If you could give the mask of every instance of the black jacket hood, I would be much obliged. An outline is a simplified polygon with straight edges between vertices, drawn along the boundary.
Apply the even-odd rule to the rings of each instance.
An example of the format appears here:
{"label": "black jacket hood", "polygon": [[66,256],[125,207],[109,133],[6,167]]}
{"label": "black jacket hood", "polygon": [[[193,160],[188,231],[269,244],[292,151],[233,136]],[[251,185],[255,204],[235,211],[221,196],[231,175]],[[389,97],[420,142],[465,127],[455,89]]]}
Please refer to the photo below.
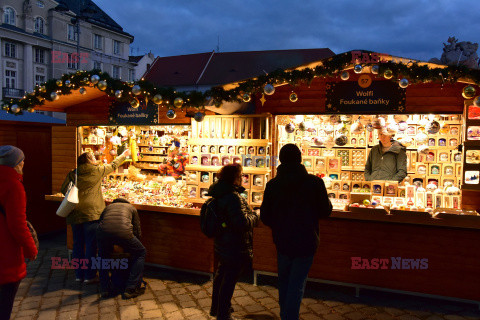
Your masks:
{"label": "black jacket hood", "polygon": [[243,187],[239,186],[227,183],[227,182],[220,180],[211,185],[209,188],[207,196],[211,196],[214,198],[220,198],[226,195],[227,194],[234,192],[242,193],[246,189]]}

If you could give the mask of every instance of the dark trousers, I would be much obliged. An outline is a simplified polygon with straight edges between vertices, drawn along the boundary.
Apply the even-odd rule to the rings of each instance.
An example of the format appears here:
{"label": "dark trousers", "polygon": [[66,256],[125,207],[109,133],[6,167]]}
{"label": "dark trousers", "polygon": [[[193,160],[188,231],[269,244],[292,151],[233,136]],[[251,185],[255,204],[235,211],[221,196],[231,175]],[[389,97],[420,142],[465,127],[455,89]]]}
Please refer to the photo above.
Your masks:
{"label": "dark trousers", "polygon": [[[145,263],[146,249],[138,238],[134,237],[131,239],[125,239],[103,234],[99,232],[97,237],[98,241],[99,255],[102,259],[109,259],[113,251],[113,246],[117,245],[123,248],[124,252],[130,254],[129,262],[128,266],[130,270],[129,277],[126,284],[126,289],[134,289],[138,286],[140,286],[143,278],[144,265]],[[100,283],[102,291],[108,291],[111,287],[109,271],[108,269],[100,269]]]}
{"label": "dark trousers", "polygon": [[16,282],[10,283],[0,285],[0,320],[9,320],[13,306],[16,294],[19,287],[21,280]]}
{"label": "dark trousers", "polygon": [[228,319],[230,315],[231,301],[236,284],[241,274],[248,266],[250,262],[250,257],[246,256],[233,259],[231,258],[225,258],[220,256],[218,266],[213,280],[212,297],[211,314],[217,314],[217,319],[223,320]]}
{"label": "dark trousers", "polygon": [[87,259],[89,260],[87,269],[83,269],[79,268],[75,269],[75,274],[76,278],[81,279],[91,279],[95,278],[96,274],[96,270],[91,270],[91,261],[92,257],[96,257],[97,247],[96,234],[96,230],[98,226],[98,220],[77,224],[72,224],[73,242],[73,250],[72,257],[78,259]]}
{"label": "dark trousers", "polygon": [[300,305],[303,298],[308,273],[313,262],[313,256],[303,257],[290,257],[277,253],[278,265],[279,296],[280,314],[282,320],[298,320],[299,318]]}

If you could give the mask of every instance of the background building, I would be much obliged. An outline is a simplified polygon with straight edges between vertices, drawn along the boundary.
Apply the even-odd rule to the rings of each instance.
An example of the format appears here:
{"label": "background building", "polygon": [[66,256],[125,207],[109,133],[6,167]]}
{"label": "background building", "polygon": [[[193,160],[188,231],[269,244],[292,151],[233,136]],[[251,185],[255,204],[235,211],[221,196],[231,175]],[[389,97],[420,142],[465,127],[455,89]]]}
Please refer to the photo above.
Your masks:
{"label": "background building", "polygon": [[0,45],[1,49],[0,74],[0,98],[19,98],[36,86],[52,78],[58,78],[62,75],[79,69],[84,70],[99,69],[115,78],[132,81],[135,75],[142,76],[145,71],[138,70],[141,60],[133,63],[129,61],[130,44],[134,41],[134,37],[128,33],[91,0],[62,0],[58,1],[46,0],[3,0],[0,5]]}

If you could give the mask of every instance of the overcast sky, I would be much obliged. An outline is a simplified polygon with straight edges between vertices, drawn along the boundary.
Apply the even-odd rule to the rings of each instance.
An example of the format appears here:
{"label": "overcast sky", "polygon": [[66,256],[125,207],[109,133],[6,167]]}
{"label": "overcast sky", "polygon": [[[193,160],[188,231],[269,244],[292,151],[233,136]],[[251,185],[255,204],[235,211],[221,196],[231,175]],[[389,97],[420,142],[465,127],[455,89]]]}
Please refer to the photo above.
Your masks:
{"label": "overcast sky", "polygon": [[133,35],[135,39],[131,46],[134,55],[141,54],[151,51],[157,56],[167,56],[216,51],[218,36],[220,52],[288,49],[321,48],[327,47],[336,53],[357,49],[363,49],[423,60],[441,56],[444,41],[446,43],[449,36],[454,36],[461,41],[479,42],[480,34],[480,0],[363,0],[359,1],[333,0],[275,0],[211,0],[207,1],[189,0],[94,0],[100,7],[123,27],[125,31]]}

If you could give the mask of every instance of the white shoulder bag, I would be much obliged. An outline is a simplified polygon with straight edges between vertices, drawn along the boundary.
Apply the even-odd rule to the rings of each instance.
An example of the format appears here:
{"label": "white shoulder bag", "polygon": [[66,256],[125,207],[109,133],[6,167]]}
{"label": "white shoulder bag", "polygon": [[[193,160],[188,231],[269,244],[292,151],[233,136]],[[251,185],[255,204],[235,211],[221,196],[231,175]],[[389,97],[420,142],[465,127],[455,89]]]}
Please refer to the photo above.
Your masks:
{"label": "white shoulder bag", "polygon": [[75,184],[72,182],[70,182],[69,186],[64,198],[56,212],[58,216],[66,218],[73,210],[75,207],[79,202],[78,196],[77,179],[77,173],[76,171],[75,178]]}

